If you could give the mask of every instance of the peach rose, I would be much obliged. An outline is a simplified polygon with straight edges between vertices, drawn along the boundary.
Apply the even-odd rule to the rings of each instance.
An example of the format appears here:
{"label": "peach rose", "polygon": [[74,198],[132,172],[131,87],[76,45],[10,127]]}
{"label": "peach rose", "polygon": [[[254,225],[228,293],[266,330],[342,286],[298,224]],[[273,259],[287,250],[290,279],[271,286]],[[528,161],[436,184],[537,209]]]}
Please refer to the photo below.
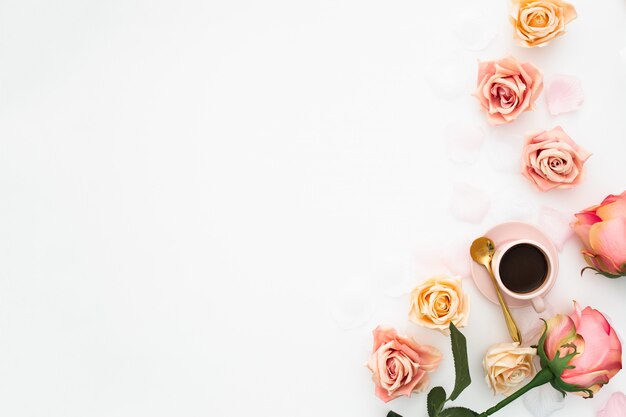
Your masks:
{"label": "peach rose", "polygon": [[366,366],[372,373],[372,379],[375,385],[375,393],[381,399],[386,402],[403,395],[410,396],[412,392],[424,391],[428,384],[428,373],[433,372],[438,366],[442,357],[441,353],[434,347],[415,343],[412,339],[398,335],[395,329],[378,326],[373,332],[374,341],[372,354]]}
{"label": "peach rose", "polygon": [[474,95],[478,99],[482,109],[486,112],[488,120],[491,124],[496,125],[508,123],[514,120],[523,112],[533,110],[535,101],[543,89],[543,74],[536,66],[529,62],[521,63],[515,58],[510,56],[499,60],[480,62],[478,70],[478,87]]}
{"label": "peach rose", "polygon": [[626,191],[619,195],[610,195],[603,200],[601,204],[586,209],[576,214],[577,221],[571,224],[574,231],[584,244],[585,248],[582,252],[587,263],[598,272],[610,278],[616,278],[620,276],[626,276]]}
{"label": "peach rose", "polygon": [[578,145],[565,133],[561,127],[557,127],[552,130],[528,134],[523,149],[522,172],[535,186],[540,191],[546,191],[556,188],[570,188],[578,184],[584,176],[584,163],[592,155]]}
{"label": "peach rose", "polygon": [[518,342],[502,343],[491,346],[486,353],[483,362],[483,368],[485,372],[487,384],[489,385],[495,394],[501,394],[508,395],[517,390],[526,379],[534,376],[536,372],[533,360],[536,355],[536,349],[529,347],[520,347]]}
{"label": "peach rose", "polygon": [[565,31],[565,25],[577,17],[575,8],[570,4],[560,0],[513,0],[510,18],[512,24],[514,28],[514,36],[520,46],[527,47],[543,46],[558,36],[562,35]]}
{"label": "peach rose", "polygon": [[409,319],[415,323],[430,328],[439,330],[446,334],[449,332],[449,324],[452,323],[459,328],[465,326],[468,320],[470,305],[468,296],[463,291],[460,277],[449,277],[442,275],[428,279],[412,291],[410,297],[411,302],[409,314]]}

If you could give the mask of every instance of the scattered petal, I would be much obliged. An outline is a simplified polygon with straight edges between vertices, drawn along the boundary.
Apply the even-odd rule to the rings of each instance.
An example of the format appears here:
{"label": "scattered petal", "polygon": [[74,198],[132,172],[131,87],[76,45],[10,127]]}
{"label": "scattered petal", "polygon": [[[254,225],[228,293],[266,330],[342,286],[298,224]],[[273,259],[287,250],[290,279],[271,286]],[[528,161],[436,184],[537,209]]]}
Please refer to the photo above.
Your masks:
{"label": "scattered petal", "polygon": [[547,417],[564,407],[562,394],[557,391],[550,384],[546,384],[531,390],[523,396],[523,402],[527,410],[535,417]]}
{"label": "scattered petal", "polygon": [[471,163],[476,162],[480,154],[481,149],[485,139],[485,134],[482,128],[471,123],[458,121],[449,124],[446,128],[444,134],[447,157],[454,162],[463,163]]}
{"label": "scattered petal", "polygon": [[564,213],[549,207],[544,206],[539,209],[538,221],[539,225],[546,235],[549,236],[559,251],[561,251],[566,241],[573,236],[573,231],[569,224],[574,220],[573,216]]}
{"label": "scattered petal", "polygon": [[373,314],[373,301],[370,293],[364,290],[362,284],[360,287],[357,282],[354,282],[337,291],[331,306],[330,313],[337,325],[344,330],[355,329],[367,323],[371,318]]}
{"label": "scattered petal", "polygon": [[580,108],[584,100],[584,95],[580,81],[576,76],[558,74],[546,78],[545,82],[546,90],[546,98],[549,110],[552,115],[556,115],[574,111]]}
{"label": "scattered petal", "polygon": [[464,94],[468,95],[475,87],[474,73],[465,69],[471,65],[472,61],[464,59],[459,53],[440,56],[429,64],[426,71],[427,84],[431,87],[433,95],[439,98],[450,100],[458,97]]}
{"label": "scattered petal", "polygon": [[415,263],[405,259],[400,259],[398,260],[391,260],[383,265],[383,267],[378,270],[374,271],[376,277],[379,281],[381,290],[385,296],[396,298],[410,293],[414,285],[414,277],[416,276]]}
{"label": "scattered petal", "polygon": [[443,261],[446,268],[451,274],[460,276],[464,278],[471,276],[469,250],[472,241],[465,241],[464,240],[454,243],[448,243],[446,250],[444,251],[445,255]]}
{"label": "scattered petal", "polygon": [[479,51],[485,49],[494,39],[498,33],[496,29],[498,25],[486,18],[484,14],[472,13],[464,13],[458,18],[453,26],[457,39],[462,46],[473,51]]}
{"label": "scattered petal", "polygon": [[519,174],[521,155],[521,144],[511,138],[499,138],[489,142],[486,147],[488,160],[492,168],[498,172]]}
{"label": "scattered petal", "polygon": [[452,199],[450,203],[450,210],[453,217],[459,221],[477,224],[481,222],[489,211],[490,204],[490,200],[488,196],[485,192],[478,188],[462,182],[457,182],[453,187],[453,192]]}
{"label": "scattered petal", "polygon": [[514,189],[511,187],[506,187],[499,190],[494,197],[495,202],[493,206],[492,214],[495,220],[499,222],[519,220],[528,222],[533,220],[537,210],[536,204],[533,198],[518,189]]}
{"label": "scattered petal", "polygon": [[621,417],[626,415],[626,395],[621,392],[614,392],[609,398],[607,402],[603,408],[597,412],[597,417]]}

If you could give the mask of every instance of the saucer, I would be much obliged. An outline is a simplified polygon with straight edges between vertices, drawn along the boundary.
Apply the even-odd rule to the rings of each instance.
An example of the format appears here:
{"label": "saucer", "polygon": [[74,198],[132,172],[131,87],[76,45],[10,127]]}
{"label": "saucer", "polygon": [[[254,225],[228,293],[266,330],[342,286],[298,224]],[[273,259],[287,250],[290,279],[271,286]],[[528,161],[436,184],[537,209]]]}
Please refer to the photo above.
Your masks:
{"label": "saucer", "polygon": [[[510,240],[525,239],[534,240],[543,246],[549,253],[554,262],[552,267],[558,277],[558,252],[551,239],[536,227],[527,223],[514,221],[503,223],[496,226],[487,231],[484,235],[492,240],[496,247]],[[496,304],[499,304],[496,292],[490,277],[485,267],[476,263],[470,259],[472,277],[478,289],[487,299]],[[502,292],[502,296],[510,308],[521,308],[533,305],[529,300],[521,300],[513,298]]]}

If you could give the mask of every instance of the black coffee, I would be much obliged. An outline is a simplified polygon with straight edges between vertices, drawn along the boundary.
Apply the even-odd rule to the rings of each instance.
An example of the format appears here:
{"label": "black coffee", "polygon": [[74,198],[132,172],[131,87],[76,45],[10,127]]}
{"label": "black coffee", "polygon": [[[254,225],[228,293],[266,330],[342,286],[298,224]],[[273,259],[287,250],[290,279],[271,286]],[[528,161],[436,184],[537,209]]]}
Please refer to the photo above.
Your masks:
{"label": "black coffee", "polygon": [[513,246],[504,253],[500,261],[499,268],[499,273],[502,283],[511,291],[517,293],[526,293],[534,291],[541,286],[547,277],[548,269],[548,263],[546,258],[542,251],[533,245],[525,243],[521,243]]}

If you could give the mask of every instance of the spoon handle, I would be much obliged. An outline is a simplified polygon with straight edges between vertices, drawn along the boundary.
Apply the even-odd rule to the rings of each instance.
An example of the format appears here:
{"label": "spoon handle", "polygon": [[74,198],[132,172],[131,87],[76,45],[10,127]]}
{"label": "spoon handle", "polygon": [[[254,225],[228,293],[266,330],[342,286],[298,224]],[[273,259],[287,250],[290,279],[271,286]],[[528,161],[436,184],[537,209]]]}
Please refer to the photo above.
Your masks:
{"label": "spoon handle", "polygon": [[522,343],[521,335],[517,325],[502,295],[497,282],[494,275],[490,264],[485,264],[488,271],[495,289],[505,320],[510,335],[515,342]]}

